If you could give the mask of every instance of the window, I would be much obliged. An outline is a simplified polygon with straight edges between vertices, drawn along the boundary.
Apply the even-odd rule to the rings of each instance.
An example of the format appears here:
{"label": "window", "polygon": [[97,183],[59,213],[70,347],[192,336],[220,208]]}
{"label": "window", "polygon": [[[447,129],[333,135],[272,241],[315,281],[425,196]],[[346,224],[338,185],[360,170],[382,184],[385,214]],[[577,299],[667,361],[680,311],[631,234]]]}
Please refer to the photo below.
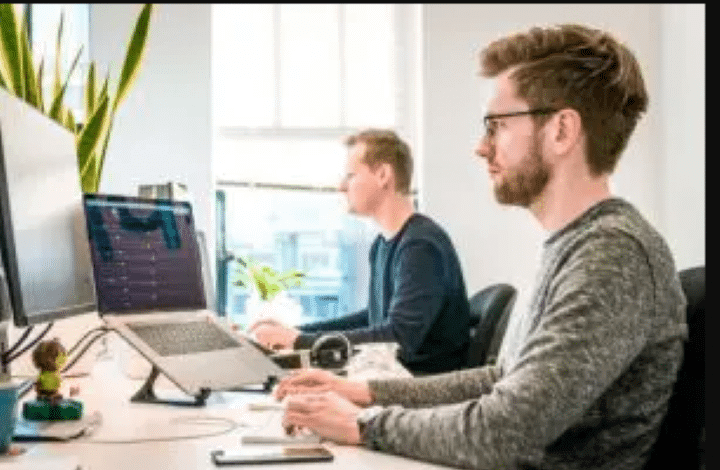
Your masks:
{"label": "window", "polygon": [[55,76],[55,64],[56,44],[61,13],[64,13],[60,63],[60,79],[62,83],[65,79],[75,57],[82,46],[82,50],[75,69],[69,80],[65,95],[64,102],[72,111],[76,122],[82,122],[85,118],[82,92],[84,88],[83,82],[89,66],[89,4],[18,4],[29,6],[30,41],[36,65],[43,59],[43,93],[46,103],[51,99],[53,83]]}
{"label": "window", "polygon": [[368,250],[377,231],[368,221],[346,214],[344,195],[336,191],[344,169],[346,151],[341,138],[364,127],[391,127],[403,134],[408,127],[410,95],[405,78],[407,55],[402,52],[407,45],[410,6],[379,4],[216,4],[212,6],[213,140],[213,164],[217,191],[218,311],[229,315],[237,322],[244,323],[244,303],[250,292],[233,284],[236,267],[222,259],[226,251],[259,259],[279,270],[295,268],[307,271],[306,284],[289,292],[303,304],[304,322],[349,313],[366,307],[368,287]]}

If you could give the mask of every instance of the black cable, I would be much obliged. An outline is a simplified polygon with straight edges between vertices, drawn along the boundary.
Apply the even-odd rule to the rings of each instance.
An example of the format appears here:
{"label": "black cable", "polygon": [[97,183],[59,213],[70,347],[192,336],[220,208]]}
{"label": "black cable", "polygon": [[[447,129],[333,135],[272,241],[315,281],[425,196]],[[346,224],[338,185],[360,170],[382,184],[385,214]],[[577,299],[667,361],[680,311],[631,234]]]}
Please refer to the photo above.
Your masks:
{"label": "black cable", "polygon": [[81,343],[86,338],[92,333],[98,331],[103,331],[108,332],[109,328],[105,326],[101,326],[89,330],[77,341],[75,345],[73,345],[68,351],[67,349],[67,354],[69,357],[72,353]]}
{"label": "black cable", "polygon": [[4,360],[12,354],[29,335],[33,329],[35,325],[30,325],[32,326],[27,327],[19,339],[13,345],[3,352],[2,359]]}
{"label": "black cable", "polygon": [[[94,331],[101,331],[97,335],[90,340],[71,361],[67,363],[65,367],[60,372],[65,372],[71,368],[87,351],[93,343],[111,331],[114,331],[114,329],[105,327],[100,327],[89,331],[83,338]],[[79,342],[71,349],[75,349]]]}
{"label": "black cable", "polygon": [[6,357],[6,364],[10,364],[14,360],[23,354],[38,343],[48,332],[54,324],[54,322],[50,322],[44,330],[32,341],[26,346],[17,353],[10,357]]}
{"label": "black cable", "polygon": [[[85,333],[81,339],[77,341],[75,345],[69,350],[72,351],[78,347],[80,343],[92,333],[100,331],[94,338],[88,342],[83,349],[79,352],[75,358],[71,361],[62,369],[61,373],[70,369],[89,348],[95,341],[114,329],[103,326],[94,328]],[[18,388],[18,398],[21,398],[31,390],[35,384],[34,380],[29,379],[23,382]],[[49,328],[46,328],[45,334]],[[18,354],[19,356],[22,352]]]}

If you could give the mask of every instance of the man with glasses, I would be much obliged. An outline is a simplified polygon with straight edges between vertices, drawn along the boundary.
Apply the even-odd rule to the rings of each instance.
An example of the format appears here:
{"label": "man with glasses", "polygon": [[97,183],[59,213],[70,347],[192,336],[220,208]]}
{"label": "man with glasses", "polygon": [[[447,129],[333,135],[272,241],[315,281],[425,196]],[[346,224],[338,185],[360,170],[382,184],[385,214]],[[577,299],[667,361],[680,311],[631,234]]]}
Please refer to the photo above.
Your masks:
{"label": "man with glasses", "polygon": [[486,162],[498,202],[526,207],[546,231],[541,268],[528,311],[512,312],[496,365],[414,379],[351,381],[315,369],[281,380],[274,395],[286,399],[284,422],[288,428],[306,427],[329,439],[464,468],[581,469],[642,469],[657,436],[682,358],[683,342],[687,335],[684,298],[671,254],[664,240],[630,203],[611,194],[608,179],[649,100],[638,62],[630,51],[606,32],[571,24],[542,28],[537,27],[490,43],[480,54],[482,74],[495,82],[484,121],[487,129],[475,151]]}
{"label": "man with glasses", "polygon": [[416,375],[449,371],[464,368],[469,342],[469,304],[459,259],[449,236],[437,223],[425,215],[415,212],[410,195],[410,188],[413,163],[409,146],[392,130],[367,129],[346,138],[348,153],[345,176],[339,188],[346,194],[350,213],[372,218],[382,230],[370,248],[370,290],[367,308],[337,319],[313,323],[295,328],[273,320],[260,320],[249,328],[259,342],[272,349],[282,348],[309,349],[321,335],[331,332],[342,332],[352,344],[375,342],[394,342],[399,345],[398,360],[405,368]]}

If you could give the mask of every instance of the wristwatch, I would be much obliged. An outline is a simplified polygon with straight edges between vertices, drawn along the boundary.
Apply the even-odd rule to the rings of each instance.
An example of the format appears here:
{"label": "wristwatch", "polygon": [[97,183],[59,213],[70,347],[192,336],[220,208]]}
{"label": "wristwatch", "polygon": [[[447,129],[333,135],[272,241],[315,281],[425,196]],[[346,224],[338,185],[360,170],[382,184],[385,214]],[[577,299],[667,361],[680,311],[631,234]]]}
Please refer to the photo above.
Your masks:
{"label": "wristwatch", "polygon": [[376,405],[367,408],[361,409],[357,416],[356,420],[358,425],[360,437],[362,443],[369,443],[374,449],[376,446],[374,439],[367,439],[366,433],[369,423],[384,410],[384,407]]}

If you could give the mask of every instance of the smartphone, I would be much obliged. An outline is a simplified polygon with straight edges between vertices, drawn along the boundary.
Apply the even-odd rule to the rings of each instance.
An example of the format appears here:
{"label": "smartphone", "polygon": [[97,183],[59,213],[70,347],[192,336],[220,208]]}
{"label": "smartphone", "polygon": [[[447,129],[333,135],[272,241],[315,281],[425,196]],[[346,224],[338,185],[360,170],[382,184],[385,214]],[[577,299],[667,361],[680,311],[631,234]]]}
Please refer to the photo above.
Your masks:
{"label": "smartphone", "polygon": [[258,464],[267,463],[265,464],[303,462],[328,462],[333,460],[333,454],[326,448],[322,446],[315,446],[307,447],[284,447],[279,450],[261,450],[256,452],[246,451],[232,451],[216,450],[211,452],[213,462],[218,466],[223,465]]}

